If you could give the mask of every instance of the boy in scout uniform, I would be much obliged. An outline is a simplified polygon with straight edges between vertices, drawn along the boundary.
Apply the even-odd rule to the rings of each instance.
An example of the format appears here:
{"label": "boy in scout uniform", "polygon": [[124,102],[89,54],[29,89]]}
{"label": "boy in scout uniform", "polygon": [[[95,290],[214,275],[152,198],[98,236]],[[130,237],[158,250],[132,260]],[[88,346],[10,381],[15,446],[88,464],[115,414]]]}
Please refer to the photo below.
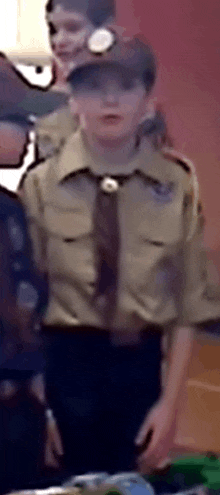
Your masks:
{"label": "boy in scout uniform", "polygon": [[[107,30],[101,41],[99,33],[93,33],[68,79],[72,91],[71,110],[78,115],[80,126],[54,154],[42,164],[32,167],[23,180],[21,194],[26,207],[38,266],[48,277],[50,292],[49,303],[44,323],[44,331],[47,348],[47,366],[46,379],[48,399],[58,423],[63,440],[65,466],[78,474],[88,471],[105,470],[109,472],[126,471],[132,467],[134,443],[141,446],[146,438],[151,441],[139,459],[139,466],[143,471],[159,467],[173,445],[176,415],[191,353],[195,326],[220,316],[220,302],[217,288],[208,286],[205,260],[201,240],[203,221],[199,202],[198,187],[193,165],[170,150],[155,149],[153,136],[140,137],[140,128],[148,112],[149,98],[156,79],[156,63],[151,48],[137,39],[123,39],[112,30]],[[162,329],[174,336],[170,364],[166,386],[161,395],[160,374]]]}
{"label": "boy in scout uniform", "polygon": [[[74,57],[78,55],[84,44],[86,39],[96,27],[100,27],[113,20],[115,13],[115,5],[114,0],[49,0],[46,6],[47,18],[51,47],[54,56],[55,62],[60,70],[63,74],[63,83],[55,82],[53,88],[65,93],[69,95],[69,88],[66,79],[70,71],[74,66]],[[62,144],[69,135],[77,129],[78,125],[78,119],[71,114],[68,104],[46,117],[39,119],[36,124],[36,141],[38,158],[42,159],[47,157]]]}

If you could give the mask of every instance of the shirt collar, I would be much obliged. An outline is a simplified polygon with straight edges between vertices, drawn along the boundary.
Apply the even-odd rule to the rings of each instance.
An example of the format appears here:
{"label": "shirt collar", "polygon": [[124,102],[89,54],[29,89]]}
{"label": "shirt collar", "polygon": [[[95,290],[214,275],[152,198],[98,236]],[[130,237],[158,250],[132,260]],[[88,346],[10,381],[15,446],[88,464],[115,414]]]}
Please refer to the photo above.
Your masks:
{"label": "shirt collar", "polygon": [[93,173],[100,176],[107,175],[113,176],[116,175],[127,175],[131,174],[137,170],[142,171],[145,175],[149,175],[150,170],[153,166],[153,157],[155,160],[155,152],[147,139],[143,139],[140,145],[140,147],[134,158],[133,158],[125,165],[116,165],[107,163],[100,157],[98,157],[92,153],[86,144],[82,131],[80,129],[70,136],[65,145],[59,157],[56,169],[57,182],[59,183],[66,179],[71,175],[86,169],[88,169]]}

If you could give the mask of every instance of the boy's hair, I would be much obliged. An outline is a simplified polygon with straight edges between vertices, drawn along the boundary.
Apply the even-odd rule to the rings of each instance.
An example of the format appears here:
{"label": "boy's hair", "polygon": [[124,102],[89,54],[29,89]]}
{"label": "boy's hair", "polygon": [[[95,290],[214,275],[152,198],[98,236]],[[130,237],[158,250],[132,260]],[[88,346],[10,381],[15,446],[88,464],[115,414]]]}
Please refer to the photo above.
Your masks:
{"label": "boy's hair", "polygon": [[169,134],[168,130],[165,116],[160,106],[156,111],[154,116],[150,119],[146,119],[139,127],[139,137],[148,136],[152,142],[155,149],[160,149],[164,147],[173,148],[173,142]]}
{"label": "boy's hair", "polygon": [[82,13],[86,14],[88,18],[94,26],[99,27],[108,21],[109,18],[115,18],[115,0],[54,0],[49,0],[46,5],[46,12],[51,13],[56,6],[60,4],[62,5],[64,9],[69,10],[73,10]]}

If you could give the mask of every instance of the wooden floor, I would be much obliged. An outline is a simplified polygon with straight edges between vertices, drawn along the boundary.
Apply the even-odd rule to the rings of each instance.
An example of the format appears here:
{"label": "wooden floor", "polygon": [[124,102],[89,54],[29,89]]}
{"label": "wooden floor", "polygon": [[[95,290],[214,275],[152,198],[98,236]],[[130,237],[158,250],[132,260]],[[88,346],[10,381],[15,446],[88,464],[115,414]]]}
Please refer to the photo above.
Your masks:
{"label": "wooden floor", "polygon": [[203,453],[212,452],[220,454],[220,338],[214,338],[203,334],[194,345],[192,360],[190,366],[187,384],[186,391],[182,398],[182,407],[179,414],[177,434],[175,439],[176,451],[187,451]]}

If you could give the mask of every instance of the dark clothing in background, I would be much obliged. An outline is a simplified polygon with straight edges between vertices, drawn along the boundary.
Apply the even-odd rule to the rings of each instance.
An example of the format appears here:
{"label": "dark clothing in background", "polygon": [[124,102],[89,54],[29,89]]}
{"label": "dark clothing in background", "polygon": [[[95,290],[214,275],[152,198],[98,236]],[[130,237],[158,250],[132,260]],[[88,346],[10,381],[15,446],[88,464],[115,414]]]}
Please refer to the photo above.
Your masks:
{"label": "dark clothing in background", "polygon": [[[45,282],[38,274],[34,267],[30,242],[27,230],[26,219],[23,208],[16,196],[0,187],[0,200],[1,204],[0,213],[0,227],[1,277],[0,293],[1,299],[1,318],[0,322],[1,326],[0,338],[2,342],[5,335],[10,331],[15,335],[15,339],[19,329],[11,328],[14,324],[9,321],[5,315],[5,308],[11,304],[18,305],[22,312],[22,308],[26,308],[33,312],[35,321],[40,321],[47,302],[47,286]],[[2,345],[0,348],[0,379],[5,377],[3,370],[9,370],[26,371],[31,374],[41,372],[43,368],[43,358],[41,352],[36,350],[33,355],[26,347],[26,353],[20,355],[16,353],[11,361],[6,359]]]}
{"label": "dark clothing in background", "polygon": [[[40,404],[34,396],[29,393],[29,379],[35,375],[43,371],[44,365],[43,355],[37,337],[35,345],[25,342],[25,334],[20,335],[20,329],[16,327],[15,320],[11,316],[19,306],[21,313],[25,309],[33,313],[33,319],[30,325],[34,327],[26,330],[34,332],[36,323],[40,324],[41,317],[47,302],[47,287],[45,281],[37,274],[32,261],[32,253],[26,225],[26,218],[22,206],[14,194],[13,194],[0,187],[0,267],[1,273],[0,296],[0,388],[0,483],[2,493],[12,489],[23,488],[27,482],[38,478],[41,466],[45,431],[45,423],[44,406]],[[16,389],[10,398],[1,394],[8,382]]]}

